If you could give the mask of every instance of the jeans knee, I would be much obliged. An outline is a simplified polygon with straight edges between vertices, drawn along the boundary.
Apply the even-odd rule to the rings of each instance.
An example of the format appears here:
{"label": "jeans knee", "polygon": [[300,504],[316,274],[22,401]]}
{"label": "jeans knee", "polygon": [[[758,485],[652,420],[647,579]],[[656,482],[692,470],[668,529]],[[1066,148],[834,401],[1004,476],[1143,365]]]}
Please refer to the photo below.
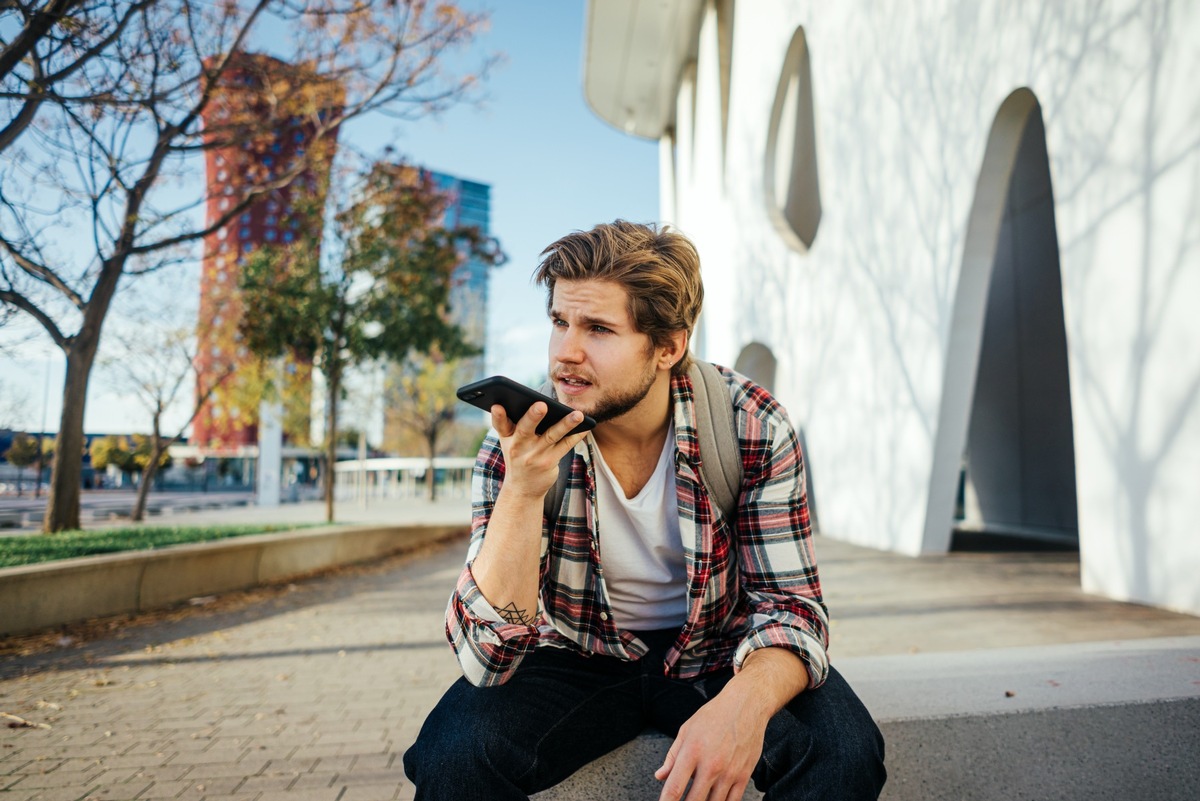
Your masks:
{"label": "jeans knee", "polygon": [[838,746],[841,750],[846,773],[858,777],[867,788],[874,788],[876,797],[886,781],[885,754],[885,743],[881,732],[873,720],[868,719],[862,725],[845,733]]}
{"label": "jeans knee", "polygon": [[760,789],[772,788],[771,797],[778,799],[837,799],[843,801],[878,798],[886,780],[883,736],[868,711],[838,678],[826,690],[818,689],[809,697],[802,696],[773,719],[768,727],[760,771],[755,778]]}
{"label": "jeans knee", "polygon": [[441,785],[490,787],[513,785],[529,767],[529,759],[513,748],[513,739],[496,729],[482,724],[482,716],[462,715],[440,715],[436,709],[425,722],[416,741],[405,754],[403,759],[405,774],[417,788]]}

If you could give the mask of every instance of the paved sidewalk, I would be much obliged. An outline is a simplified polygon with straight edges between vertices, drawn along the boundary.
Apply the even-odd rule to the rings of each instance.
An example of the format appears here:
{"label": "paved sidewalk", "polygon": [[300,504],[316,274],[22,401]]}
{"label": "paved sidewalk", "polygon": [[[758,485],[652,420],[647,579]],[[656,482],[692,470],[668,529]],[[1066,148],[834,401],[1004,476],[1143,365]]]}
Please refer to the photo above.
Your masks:
{"label": "paved sidewalk", "polygon": [[399,760],[433,702],[458,673],[443,635],[441,619],[447,596],[461,566],[461,548],[450,547],[419,558],[398,558],[372,569],[348,571],[259,596],[259,601],[217,613],[202,609],[181,619],[128,628],[114,636],[32,657],[4,657],[0,672],[0,710],[50,728],[0,729],[0,797],[6,801],[41,799],[226,799],[310,801],[376,801],[411,797]]}
{"label": "paved sidewalk", "polygon": [[[412,798],[400,760],[427,712],[458,672],[442,632],[442,614],[464,554],[461,544],[207,605],[142,621],[87,641],[66,643],[39,654],[0,656],[0,711],[30,723],[4,717],[0,731],[0,801],[104,799],[245,799],[249,801],[380,801]],[[1077,558],[1068,554],[960,554],[916,560],[821,539],[817,546],[827,598],[833,614],[833,658],[1200,634],[1200,618],[1091,598],[1079,592]],[[421,504],[380,504],[344,518],[406,520],[430,515],[466,518],[465,501],[422,508]],[[229,510],[242,518],[264,510]]]}

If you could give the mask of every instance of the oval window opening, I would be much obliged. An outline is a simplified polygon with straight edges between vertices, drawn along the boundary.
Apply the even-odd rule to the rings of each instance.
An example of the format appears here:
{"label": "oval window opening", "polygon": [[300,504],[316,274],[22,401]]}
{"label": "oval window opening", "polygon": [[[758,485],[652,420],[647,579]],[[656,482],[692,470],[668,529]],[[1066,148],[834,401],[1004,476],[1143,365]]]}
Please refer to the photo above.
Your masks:
{"label": "oval window opening", "polygon": [[820,222],[821,208],[817,167],[814,114],[809,55],[804,29],[800,27],[794,35],[785,57],[773,106],[768,131],[764,169],[764,182],[768,214],[774,226],[791,247],[804,252],[811,248]]}

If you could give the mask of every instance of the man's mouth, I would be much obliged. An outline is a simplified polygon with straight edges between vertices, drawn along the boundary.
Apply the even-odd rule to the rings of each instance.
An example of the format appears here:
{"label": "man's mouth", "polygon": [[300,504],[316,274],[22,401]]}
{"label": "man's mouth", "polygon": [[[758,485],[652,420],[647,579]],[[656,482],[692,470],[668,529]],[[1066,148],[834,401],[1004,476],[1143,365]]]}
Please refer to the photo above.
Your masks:
{"label": "man's mouth", "polygon": [[568,392],[577,391],[582,391],[592,386],[591,382],[581,377],[574,375],[560,374],[555,377],[556,382],[563,389]]}

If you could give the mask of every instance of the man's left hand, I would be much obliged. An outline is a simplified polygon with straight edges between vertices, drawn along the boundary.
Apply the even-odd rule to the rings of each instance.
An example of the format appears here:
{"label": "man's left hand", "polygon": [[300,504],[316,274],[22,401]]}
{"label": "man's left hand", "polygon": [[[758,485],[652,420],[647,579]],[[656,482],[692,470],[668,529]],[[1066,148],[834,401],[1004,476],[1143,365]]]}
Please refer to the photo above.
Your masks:
{"label": "man's left hand", "polygon": [[665,782],[659,801],[681,801],[690,780],[692,785],[685,801],[737,801],[741,799],[762,752],[765,728],[770,716],[762,713],[755,704],[738,704],[731,693],[722,692],[705,705],[682,726],[662,765],[655,774],[655,778]]}
{"label": "man's left hand", "polygon": [[655,773],[655,778],[665,783],[659,801],[740,801],[761,756],[766,728],[772,716],[808,686],[808,675],[801,658],[784,648],[768,647],[751,652],[741,669],[717,695],[702,707],[680,729],[662,765]]}

